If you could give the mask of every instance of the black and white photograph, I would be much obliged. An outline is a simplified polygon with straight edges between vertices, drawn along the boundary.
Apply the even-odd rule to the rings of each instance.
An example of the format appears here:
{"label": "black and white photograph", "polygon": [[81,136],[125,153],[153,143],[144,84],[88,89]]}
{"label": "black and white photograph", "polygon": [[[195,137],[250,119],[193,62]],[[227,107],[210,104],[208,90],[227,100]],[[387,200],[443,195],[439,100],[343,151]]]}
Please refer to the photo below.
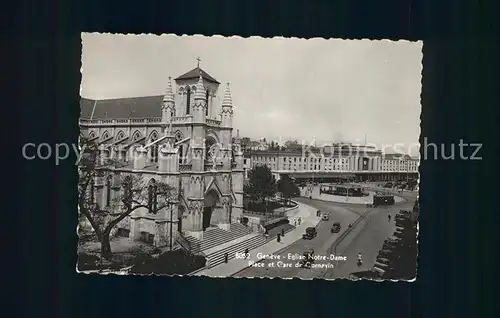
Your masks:
{"label": "black and white photograph", "polygon": [[410,41],[241,37],[82,33],[82,46],[79,157],[77,272],[84,273],[131,275],[169,275],[247,278],[322,279],[413,281],[417,279],[419,194],[420,132],[423,42]]}

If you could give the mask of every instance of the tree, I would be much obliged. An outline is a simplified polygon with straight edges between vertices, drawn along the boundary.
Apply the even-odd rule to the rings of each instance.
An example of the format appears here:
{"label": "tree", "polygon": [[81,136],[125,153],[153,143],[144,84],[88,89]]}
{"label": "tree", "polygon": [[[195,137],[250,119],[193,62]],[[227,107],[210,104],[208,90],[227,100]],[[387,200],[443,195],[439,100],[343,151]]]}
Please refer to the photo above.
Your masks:
{"label": "tree", "polygon": [[[110,234],[112,229],[121,221],[137,209],[144,208],[155,214],[169,205],[170,199],[175,196],[173,186],[157,181],[150,183],[139,175],[127,175],[118,177],[114,172],[114,168],[124,164],[120,161],[112,159],[103,160],[100,154],[99,144],[90,141],[81,135],[80,140],[81,158],[78,164],[79,176],[78,199],[79,213],[85,216],[94,230],[95,234],[101,245],[101,257],[111,260],[112,254],[110,243]],[[102,208],[93,201],[94,182],[97,177],[107,181],[106,191],[113,186],[115,189],[120,188],[119,195],[115,195],[106,208]],[[114,178],[115,182],[110,181]]]}
{"label": "tree", "polygon": [[300,190],[299,188],[291,178],[287,175],[283,175],[281,179],[277,181],[277,188],[278,190],[281,194],[283,199],[285,199],[285,203],[290,199],[294,197],[300,196]]}
{"label": "tree", "polygon": [[286,149],[291,150],[298,150],[302,149],[302,145],[296,140],[287,140],[285,143],[285,145]]}
{"label": "tree", "polygon": [[250,139],[249,137],[242,137],[240,143],[243,150],[247,149],[250,145],[251,140]]}
{"label": "tree", "polygon": [[258,201],[267,204],[267,199],[274,196],[277,191],[275,178],[272,175],[271,171],[269,167],[265,165],[253,167],[249,172],[249,183],[244,187],[244,191],[249,197],[253,201]]}

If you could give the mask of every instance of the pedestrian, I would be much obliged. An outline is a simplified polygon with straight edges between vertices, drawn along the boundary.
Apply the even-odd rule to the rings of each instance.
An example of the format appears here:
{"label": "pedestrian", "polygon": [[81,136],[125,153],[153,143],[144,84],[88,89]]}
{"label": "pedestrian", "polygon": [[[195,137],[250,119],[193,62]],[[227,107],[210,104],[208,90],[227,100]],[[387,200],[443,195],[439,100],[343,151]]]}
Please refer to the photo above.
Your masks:
{"label": "pedestrian", "polygon": [[285,231],[283,227],[281,230],[281,234],[284,238],[285,234]]}
{"label": "pedestrian", "polygon": [[391,215],[389,213],[388,218],[388,222],[392,221],[391,220]]}
{"label": "pedestrian", "polygon": [[298,223],[299,227],[301,223],[301,218],[299,216]]}
{"label": "pedestrian", "polygon": [[245,250],[245,259],[248,259],[249,257],[249,251],[247,247]]}
{"label": "pedestrian", "polygon": [[297,219],[294,219],[294,225],[296,228],[297,224]]}

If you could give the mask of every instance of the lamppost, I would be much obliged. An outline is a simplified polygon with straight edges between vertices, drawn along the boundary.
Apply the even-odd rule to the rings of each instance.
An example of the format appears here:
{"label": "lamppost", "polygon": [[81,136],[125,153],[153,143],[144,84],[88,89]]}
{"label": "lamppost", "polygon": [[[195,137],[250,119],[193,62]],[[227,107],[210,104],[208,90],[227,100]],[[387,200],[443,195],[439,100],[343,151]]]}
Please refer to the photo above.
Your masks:
{"label": "lamppost", "polygon": [[173,211],[172,204],[169,204],[170,208],[170,251],[172,251],[173,247]]}
{"label": "lamppost", "polygon": [[284,198],[283,191],[282,194],[282,199],[283,209],[283,213],[282,217],[284,217],[285,213],[285,206],[286,204]]}

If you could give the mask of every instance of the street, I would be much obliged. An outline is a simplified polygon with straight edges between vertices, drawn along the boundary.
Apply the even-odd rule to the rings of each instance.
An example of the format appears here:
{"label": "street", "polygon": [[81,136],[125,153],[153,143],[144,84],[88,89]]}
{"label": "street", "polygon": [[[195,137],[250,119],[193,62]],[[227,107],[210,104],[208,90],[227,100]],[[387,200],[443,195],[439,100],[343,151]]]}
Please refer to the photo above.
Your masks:
{"label": "street", "polygon": [[[301,255],[308,250],[313,249],[316,255],[321,256],[330,255],[330,248],[335,241],[348,227],[348,225],[354,223],[365,211],[367,207],[361,206],[353,206],[338,204],[333,205],[332,203],[315,200],[310,200],[303,198],[297,198],[296,201],[300,203],[304,203],[322,211],[330,213],[330,220],[320,222],[317,227],[317,236],[311,240],[307,240],[301,239],[294,243],[286,247],[281,252],[276,253],[284,263],[291,263],[295,264],[298,260],[288,260],[288,254],[292,255],[296,254]],[[264,267],[250,267],[234,275],[236,277],[273,277],[290,278],[294,277],[307,278],[312,278],[320,276],[325,272],[324,268],[305,269],[293,266],[285,268],[269,267],[269,263],[277,263],[277,259],[267,259],[261,262],[264,263]],[[330,230],[334,222],[340,222],[342,227],[340,233],[331,233]],[[332,263],[329,261],[319,261],[316,263]],[[362,225],[363,221],[359,224]]]}
{"label": "street", "polygon": [[[407,193],[397,195],[406,198],[406,202],[401,202],[391,206],[384,206],[368,209],[360,205],[353,205],[300,198],[295,200],[309,205],[322,211],[330,211],[330,221],[320,221],[317,227],[317,236],[311,240],[301,239],[285,248],[277,254],[280,259],[266,259],[261,262],[260,267],[249,267],[233,276],[238,277],[272,277],[291,278],[296,277],[305,279],[316,278],[348,278],[350,273],[371,269],[375,262],[376,257],[386,238],[391,237],[395,229],[394,216],[402,209],[412,209],[417,193]],[[300,255],[312,248],[316,255],[328,258],[316,260],[315,265],[324,267],[306,269],[294,266],[299,260],[289,259],[289,257]],[[348,224],[353,223],[366,212],[365,217],[360,219],[354,227],[339,242],[335,242],[348,227]],[[332,234],[330,228],[334,222],[340,222],[342,226],[340,233]],[[357,263],[357,253],[363,253],[363,265],[358,268]],[[330,260],[331,254],[347,258],[338,260]],[[284,266],[285,262],[293,265],[289,267],[276,267],[277,265]],[[275,267],[268,267],[274,261]],[[390,213],[391,221],[387,220]]]}
{"label": "street", "polygon": [[[406,199],[406,201],[390,206],[382,206],[372,210],[367,217],[367,221],[364,228],[352,232],[336,249],[343,252],[341,254],[347,257],[347,261],[339,263],[339,266],[334,270],[329,270],[324,278],[342,278],[349,277],[350,273],[358,271],[370,270],[373,266],[379,251],[381,248],[385,239],[392,236],[396,228],[394,222],[394,216],[401,210],[411,210],[416,200],[416,193],[409,192],[397,193],[397,195]],[[363,264],[360,268],[357,265],[357,254],[362,252]],[[387,221],[389,213],[391,216],[391,222]]]}

